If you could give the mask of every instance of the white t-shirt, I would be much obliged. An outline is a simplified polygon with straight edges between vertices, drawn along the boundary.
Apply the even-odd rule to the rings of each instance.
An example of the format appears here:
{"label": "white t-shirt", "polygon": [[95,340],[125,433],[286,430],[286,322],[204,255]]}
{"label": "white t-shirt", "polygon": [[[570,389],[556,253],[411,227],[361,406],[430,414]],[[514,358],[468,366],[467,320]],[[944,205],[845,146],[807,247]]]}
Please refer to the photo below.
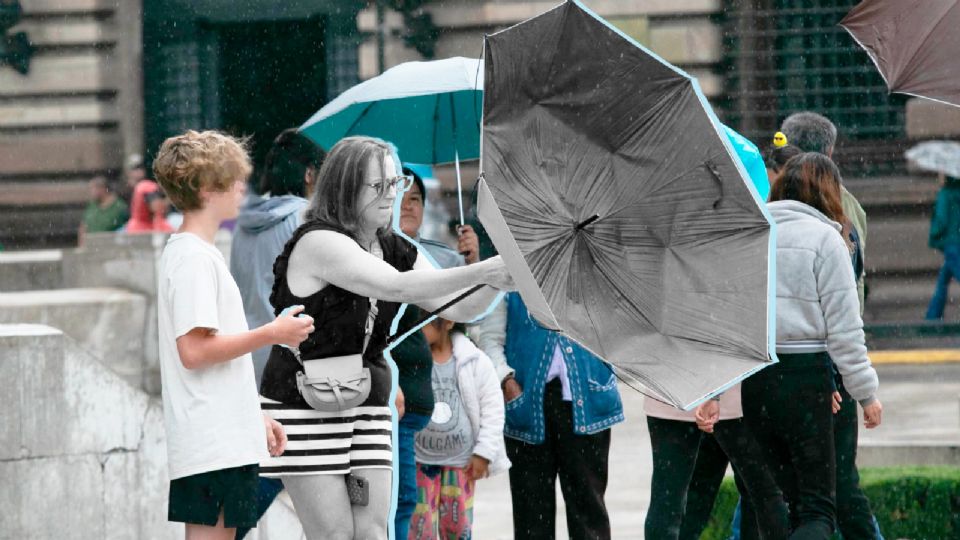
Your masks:
{"label": "white t-shirt", "polygon": [[220,252],[212,245],[189,232],[170,236],[160,259],[158,305],[159,349],[170,478],[175,479],[211,471],[259,463],[268,456],[266,438],[250,354],[200,369],[189,370],[182,365],[175,340],[195,328],[209,328],[222,335],[236,334],[248,331],[240,293]]}

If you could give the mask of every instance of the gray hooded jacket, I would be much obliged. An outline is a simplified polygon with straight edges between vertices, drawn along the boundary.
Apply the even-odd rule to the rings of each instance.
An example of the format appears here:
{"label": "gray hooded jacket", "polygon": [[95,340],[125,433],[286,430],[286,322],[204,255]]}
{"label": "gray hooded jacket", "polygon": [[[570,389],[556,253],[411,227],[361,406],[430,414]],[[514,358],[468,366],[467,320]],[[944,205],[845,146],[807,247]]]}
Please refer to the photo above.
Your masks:
{"label": "gray hooded jacket", "polygon": [[[302,211],[308,204],[307,200],[293,195],[265,198],[252,194],[241,208],[232,240],[230,263],[230,270],[241,292],[247,322],[251,330],[274,320],[274,310],[269,301],[274,280],[273,263],[302,220]],[[252,352],[258,387],[271,347],[265,347]]]}
{"label": "gray hooded jacket", "polygon": [[865,406],[873,401],[878,387],[878,377],[868,358],[854,274],[848,249],[840,233],[841,226],[811,206],[792,200],[769,202],[768,208],[777,224],[776,285],[777,353],[828,352],[842,377],[844,386],[853,398]]}

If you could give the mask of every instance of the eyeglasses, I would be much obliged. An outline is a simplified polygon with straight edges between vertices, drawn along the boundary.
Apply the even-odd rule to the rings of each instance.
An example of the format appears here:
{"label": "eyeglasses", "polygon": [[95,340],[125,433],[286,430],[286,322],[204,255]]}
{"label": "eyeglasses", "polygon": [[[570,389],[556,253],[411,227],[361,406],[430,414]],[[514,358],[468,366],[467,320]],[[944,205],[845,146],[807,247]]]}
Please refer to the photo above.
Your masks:
{"label": "eyeglasses", "polygon": [[364,185],[375,189],[378,196],[383,195],[389,186],[394,188],[399,192],[403,192],[409,189],[413,183],[413,177],[400,175],[390,178],[385,178],[373,183],[365,183]]}

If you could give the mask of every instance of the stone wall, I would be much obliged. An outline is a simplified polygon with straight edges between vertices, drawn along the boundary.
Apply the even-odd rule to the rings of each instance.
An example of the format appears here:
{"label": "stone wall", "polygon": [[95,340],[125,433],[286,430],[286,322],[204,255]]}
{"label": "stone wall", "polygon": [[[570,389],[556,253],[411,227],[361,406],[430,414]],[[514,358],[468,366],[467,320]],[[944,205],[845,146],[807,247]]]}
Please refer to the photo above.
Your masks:
{"label": "stone wall", "polygon": [[[69,249],[0,253],[0,323],[38,323],[60,328],[126,380],[152,394],[160,393],[156,312],[157,266],[167,234],[138,234],[97,233],[88,235],[84,247]],[[231,235],[227,230],[217,236],[217,246],[229,262]]]}
{"label": "stone wall", "polygon": [[17,252],[0,252],[0,291],[21,291],[59,288],[62,284],[62,252],[58,250],[33,250]]}
{"label": "stone wall", "polygon": [[960,108],[921,98],[914,98],[908,101],[906,109],[906,129],[908,136],[914,139],[943,138],[960,138]]}
{"label": "stone wall", "polygon": [[75,245],[78,225],[89,196],[87,182],[95,174],[120,172],[125,154],[143,153],[143,95],[141,69],[141,0],[22,0],[23,16],[10,33],[25,32],[34,48],[27,74],[19,74],[6,65],[0,65],[0,216],[0,243],[6,248]]}
{"label": "stone wall", "polygon": [[[720,0],[584,0],[584,4],[615,26],[669,61],[685,69],[699,81],[707,97],[717,96],[722,90],[722,83],[716,69],[722,49],[722,33],[711,17],[721,10]],[[545,12],[558,6],[558,1],[461,0],[432,3],[425,7],[441,31],[435,47],[435,58],[458,56],[477,58],[481,55],[484,34],[494,32]],[[367,36],[359,49],[359,68],[361,80],[378,75],[377,19],[376,10],[371,7],[360,13],[357,19],[358,29]],[[388,10],[385,14],[384,69],[407,61],[422,60],[417,51],[406,46],[400,37],[404,22],[398,13]]]}
{"label": "stone wall", "polygon": [[143,321],[138,338],[142,344],[143,388],[149,393],[158,394],[160,390],[156,306],[157,277],[156,269],[167,234],[143,234],[131,235],[102,233],[88,235],[82,248],[64,250],[63,265],[64,287],[73,288],[103,287],[122,288],[142,295],[144,299],[144,310]]}
{"label": "stone wall", "polygon": [[[89,234],[83,247],[63,250],[63,287],[76,288],[92,288],[105,287],[125,289],[142,296],[144,309],[140,337],[131,333],[131,340],[136,340],[142,344],[142,388],[152,394],[160,394],[156,298],[159,260],[168,235],[159,233],[133,235],[109,233]],[[230,237],[229,231],[221,231],[217,238],[217,246],[229,262]]]}
{"label": "stone wall", "polygon": [[58,330],[42,325],[0,325],[0,377],[7,386],[0,411],[0,497],[0,536],[7,538],[111,539],[116,538],[182,538],[183,527],[166,521],[167,472],[165,438],[161,402],[125,382]]}

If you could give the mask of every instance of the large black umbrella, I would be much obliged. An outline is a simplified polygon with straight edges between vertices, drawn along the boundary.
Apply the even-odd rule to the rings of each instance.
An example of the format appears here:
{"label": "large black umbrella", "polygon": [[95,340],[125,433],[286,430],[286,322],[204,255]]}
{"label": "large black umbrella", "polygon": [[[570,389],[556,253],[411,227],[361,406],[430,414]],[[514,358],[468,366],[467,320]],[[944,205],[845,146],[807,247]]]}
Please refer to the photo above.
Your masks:
{"label": "large black umbrella", "polygon": [[658,399],[687,408],[768,364],[773,324],[771,222],[695,80],[638,45],[578,3],[570,1],[546,13],[488,37],[485,48],[485,84],[479,216],[509,268],[530,311],[541,325],[564,333],[619,369],[621,376],[638,383]]}

